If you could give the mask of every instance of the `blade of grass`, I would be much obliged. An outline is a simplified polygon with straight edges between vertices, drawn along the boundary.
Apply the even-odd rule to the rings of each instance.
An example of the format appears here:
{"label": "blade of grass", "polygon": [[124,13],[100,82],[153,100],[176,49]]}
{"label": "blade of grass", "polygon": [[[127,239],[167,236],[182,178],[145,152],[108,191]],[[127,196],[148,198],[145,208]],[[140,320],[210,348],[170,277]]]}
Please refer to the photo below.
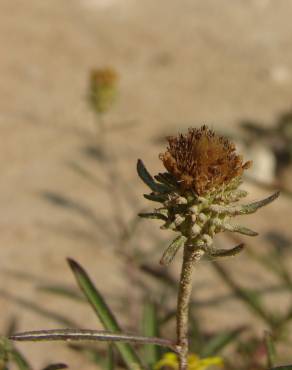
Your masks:
{"label": "blade of grass", "polygon": [[[150,337],[158,337],[159,335],[158,321],[157,318],[156,307],[154,303],[149,301],[145,301],[144,306],[142,324],[142,331],[143,335]],[[159,348],[153,344],[144,346],[143,357],[147,365],[152,368],[155,363],[157,363],[160,357]]]}
{"label": "blade of grass", "polygon": [[[96,313],[105,328],[110,331],[121,332],[120,326],[109,308],[101,295],[91,281],[89,277],[85,271],[78,263],[71,259],[67,259],[69,264],[80,288],[83,292]],[[143,367],[142,363],[132,347],[128,344],[122,343],[116,343],[116,346],[128,368],[132,370],[136,370]]]}
{"label": "blade of grass", "polygon": [[9,352],[11,349],[11,345],[9,341],[6,337],[2,336],[0,336],[0,369],[5,369],[7,368],[6,364],[7,365],[9,361]]}
{"label": "blade of grass", "polygon": [[265,334],[265,344],[267,351],[267,364],[269,368],[272,368],[274,365],[276,361],[276,351],[271,334],[267,332]]}
{"label": "blade of grass", "polygon": [[0,369],[2,369],[3,364],[5,364],[9,362],[14,362],[19,370],[31,370],[31,367],[28,362],[24,357],[13,345],[7,337],[0,337]]}
{"label": "blade of grass", "polygon": [[107,364],[106,366],[107,370],[114,370],[115,368],[115,361],[114,348],[112,344],[110,344],[108,348],[108,359]]}
{"label": "blade of grass", "polygon": [[11,358],[15,364],[16,364],[19,369],[20,370],[31,370],[31,367],[28,362],[25,358],[19,351],[14,348],[10,351]]}

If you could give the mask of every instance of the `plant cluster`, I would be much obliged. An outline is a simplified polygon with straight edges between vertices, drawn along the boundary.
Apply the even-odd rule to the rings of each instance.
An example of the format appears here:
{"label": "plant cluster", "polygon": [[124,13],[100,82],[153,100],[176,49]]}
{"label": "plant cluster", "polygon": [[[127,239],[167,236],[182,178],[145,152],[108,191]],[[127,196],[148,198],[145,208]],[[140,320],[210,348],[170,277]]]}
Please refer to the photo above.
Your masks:
{"label": "plant cluster", "polygon": [[[270,313],[263,307],[257,294],[246,290],[239,286],[222,266],[216,262],[217,258],[234,256],[245,248],[242,243],[230,249],[222,249],[215,246],[214,241],[216,234],[227,231],[248,236],[257,236],[256,232],[232,221],[236,216],[247,215],[272,202],[279,196],[279,191],[265,199],[247,204],[239,202],[249,194],[240,187],[243,182],[243,173],[253,164],[249,161],[245,162],[237,152],[235,146],[230,140],[217,134],[204,125],[200,128],[191,128],[184,134],[168,138],[168,147],[159,156],[165,169],[153,177],[140,159],[137,163],[138,175],[150,190],[150,194],[144,194],[144,198],[160,205],[150,212],[140,212],[139,217],[162,220],[161,229],[171,229],[176,235],[162,255],[160,262],[164,267],[171,263],[179,249],[183,249],[183,258],[178,288],[176,310],[167,314],[162,320],[158,312],[166,308],[160,303],[159,310],[157,302],[147,301],[144,307],[142,335],[124,331],[106,301],[82,266],[72,259],[67,260],[82,293],[97,315],[105,330],[90,330],[77,328],[67,319],[61,321],[68,327],[63,329],[32,331],[21,333],[6,333],[10,340],[5,337],[0,338],[0,370],[8,370],[10,363],[14,362],[20,370],[31,370],[31,366],[14,346],[12,341],[59,341],[70,342],[72,349],[79,349],[104,368],[111,370],[118,366],[132,370],[144,369],[161,370],[206,370],[218,368],[229,370],[234,370],[234,364],[218,354],[227,345],[235,342],[246,328],[240,328],[227,332],[221,332],[208,337],[202,333],[190,308],[193,304],[191,299],[194,267],[204,257],[213,261],[212,265],[221,278],[232,290],[236,296],[264,320],[273,335],[266,333],[264,341],[252,337],[245,341],[238,341],[237,354],[249,364],[245,367],[236,362],[237,369],[252,370],[291,370],[292,366],[275,367],[276,357],[274,339],[281,340],[285,326],[292,317],[292,309],[282,317]],[[104,135],[104,123],[101,119],[111,106],[117,93],[117,73],[109,67],[91,72],[88,93],[89,102],[96,115],[100,134]],[[276,273],[281,278],[288,289],[292,290],[292,282],[278,255],[266,260],[249,250],[250,256]],[[161,274],[131,257],[123,255],[129,261],[155,277],[164,291],[165,283],[171,286],[171,295],[176,285],[167,273]],[[161,337],[159,330],[165,322],[175,317],[177,334],[168,339]],[[86,342],[109,342],[108,356],[101,359],[98,350],[88,347]],[[47,291],[64,295],[70,298],[83,300],[78,293],[58,287],[46,287]],[[123,221],[117,218],[117,224],[121,226],[120,241],[126,243],[133,234],[133,230],[125,229]],[[66,365],[57,363],[49,366],[45,370],[65,369]],[[267,367],[257,358],[263,354],[267,362]],[[78,167],[78,172],[91,179],[88,173]],[[113,171],[108,171],[109,183],[114,183],[112,175]],[[98,149],[108,154],[107,147],[101,146],[102,140]],[[117,202],[114,191],[111,191],[112,199]],[[108,155],[104,155],[103,160],[110,160]]]}

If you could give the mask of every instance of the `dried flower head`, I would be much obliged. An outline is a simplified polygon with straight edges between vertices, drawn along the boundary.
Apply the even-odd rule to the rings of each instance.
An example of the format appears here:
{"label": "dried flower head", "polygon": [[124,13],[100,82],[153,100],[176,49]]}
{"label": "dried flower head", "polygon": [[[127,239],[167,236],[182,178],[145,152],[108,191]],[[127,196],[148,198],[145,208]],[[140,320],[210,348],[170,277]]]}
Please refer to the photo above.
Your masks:
{"label": "dried flower head", "polygon": [[118,77],[117,73],[111,68],[107,67],[102,69],[96,69],[91,71],[89,85],[89,99],[92,106],[97,113],[102,113],[108,110],[112,104],[115,98],[116,94],[116,88]]}
{"label": "dried flower head", "polygon": [[236,153],[234,144],[224,137],[218,136],[204,125],[199,129],[189,129],[187,134],[168,138],[169,144],[165,153],[159,156],[168,172],[160,173],[153,178],[147,170],[141,160],[138,161],[137,168],[140,178],[148,185],[152,192],[143,196],[148,199],[160,203],[160,207],[149,213],[140,213],[140,217],[159,219],[163,221],[162,229],[170,229],[180,234],[173,241],[165,252],[161,260],[161,264],[169,264],[182,246],[189,245],[194,246],[201,255],[205,253],[213,258],[232,255],[242,251],[242,244],[230,250],[220,250],[213,248],[213,240],[215,235],[220,232],[228,231],[240,233],[249,236],[257,236],[256,232],[240,225],[231,223],[232,219],[238,215],[254,213],[260,208],[268,204],[278,197],[279,191],[265,199],[248,204],[242,205],[236,202],[247,196],[247,192],[240,189],[242,173],[252,165],[250,161],[244,163],[242,157]]}
{"label": "dried flower head", "polygon": [[243,171],[251,166],[251,161],[243,163],[242,157],[236,154],[235,145],[226,138],[217,135],[205,125],[198,129],[189,129],[186,135],[181,134],[176,137],[168,137],[169,146],[164,154],[160,154],[160,158],[168,172],[172,174],[178,181],[183,190],[192,190],[199,195],[203,195],[214,189],[228,183],[235,178],[242,175]]}

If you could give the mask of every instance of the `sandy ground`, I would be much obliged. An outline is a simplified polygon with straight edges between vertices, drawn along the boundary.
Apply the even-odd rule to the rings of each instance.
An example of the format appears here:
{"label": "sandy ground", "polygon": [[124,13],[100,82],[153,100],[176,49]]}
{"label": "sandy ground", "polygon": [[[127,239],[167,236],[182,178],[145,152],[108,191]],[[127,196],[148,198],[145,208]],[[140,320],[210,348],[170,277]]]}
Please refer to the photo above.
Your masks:
{"label": "sandy ground", "polygon": [[[270,125],[278,114],[291,109],[292,89],[292,71],[291,24],[292,4],[289,0],[186,1],[82,0],[19,1],[2,0],[0,4],[0,128],[1,132],[0,235],[0,331],[4,332],[11,318],[17,317],[18,330],[61,327],[59,323],[28,308],[30,302],[38,303],[43,309],[66,315],[83,327],[100,327],[89,307],[61,298],[55,298],[36,289],[38,282],[75,284],[64,259],[70,255],[85,266],[115,309],[121,312],[121,323],[133,330],[137,328],[143,293],[131,280],[135,274],[127,271],[127,264],[113,251],[117,244],[113,216],[112,187],[104,186],[106,175],[104,166],[94,158],[90,149],[95,141],[94,119],[85,99],[88,74],[92,68],[110,65],[118,71],[120,78],[120,97],[106,119],[107,124],[115,127],[108,138],[111,154],[117,158],[116,163],[125,188],[117,190],[119,197],[124,197],[119,205],[123,219],[128,220],[141,208],[147,206],[141,195],[146,190],[137,178],[135,171],[136,158],[142,157],[153,172],[162,167],[156,156],[163,148],[162,136],[205,122],[215,129],[237,132],[239,122],[244,119],[255,119]],[[94,369],[89,362],[56,344],[24,344],[19,346],[31,359],[36,369],[53,361],[65,361],[74,369]],[[288,199],[283,198],[257,215],[245,221],[264,234],[270,228],[292,238]],[[235,301],[211,309],[198,311],[207,328],[228,328],[237,323],[240,312],[242,322],[251,322],[252,316]],[[226,290],[213,275],[207,263],[199,268],[195,291],[197,299],[207,299]],[[233,264],[236,274],[241,273],[248,286],[256,281],[259,286],[273,282],[272,276],[266,276],[256,265],[244,265],[245,257],[238,257]],[[144,221],[139,239],[133,241],[131,248],[149,248],[153,239],[146,237],[150,230],[157,234],[158,224]],[[76,172],[77,163],[92,172],[101,185],[96,186]],[[283,310],[288,300],[279,295],[270,297],[271,305]],[[248,246],[264,249],[267,243],[263,235]],[[266,193],[249,184],[254,199]],[[156,257],[150,256],[147,261],[158,267],[159,250]],[[65,197],[67,208],[55,205]],[[170,270],[177,277],[179,263]],[[131,302],[126,313],[121,302]],[[125,199],[125,189],[131,201],[131,207]]]}

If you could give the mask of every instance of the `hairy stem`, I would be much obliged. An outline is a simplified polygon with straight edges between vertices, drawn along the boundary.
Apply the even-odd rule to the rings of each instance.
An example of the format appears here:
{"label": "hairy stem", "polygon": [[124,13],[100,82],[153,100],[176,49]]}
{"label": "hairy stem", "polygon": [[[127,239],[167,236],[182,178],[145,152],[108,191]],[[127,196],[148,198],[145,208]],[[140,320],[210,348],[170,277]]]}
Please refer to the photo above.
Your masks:
{"label": "hairy stem", "polygon": [[188,342],[188,325],[189,305],[191,296],[192,288],[192,275],[194,267],[195,262],[199,261],[202,256],[204,252],[192,245],[186,244],[184,250],[183,262],[182,267],[179,287],[177,307],[177,344],[179,349],[178,353],[179,357],[179,370],[187,370]]}

